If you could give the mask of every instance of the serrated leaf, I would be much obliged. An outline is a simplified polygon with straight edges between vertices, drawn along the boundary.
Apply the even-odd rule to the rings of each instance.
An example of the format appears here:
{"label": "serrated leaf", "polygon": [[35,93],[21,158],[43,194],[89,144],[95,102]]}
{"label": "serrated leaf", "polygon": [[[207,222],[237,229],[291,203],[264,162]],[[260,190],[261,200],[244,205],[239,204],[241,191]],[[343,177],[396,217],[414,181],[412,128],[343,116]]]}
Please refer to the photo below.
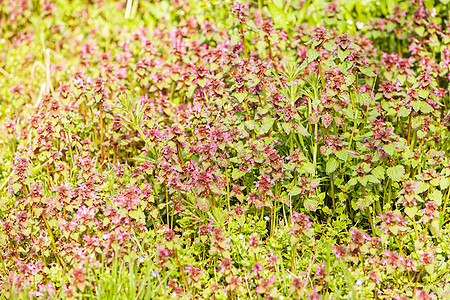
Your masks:
{"label": "serrated leaf", "polygon": [[433,107],[427,103],[426,102],[422,102],[421,105],[421,109],[420,109],[423,113],[427,114],[434,111]]}
{"label": "serrated leaf", "polygon": [[422,139],[427,136],[427,132],[426,131],[418,130],[417,133],[416,132],[418,138],[421,139]]}
{"label": "serrated leaf", "polygon": [[440,234],[440,224],[438,219],[436,219],[431,222],[430,230],[431,232],[434,236],[439,236]]}
{"label": "serrated leaf", "polygon": [[15,194],[17,194],[20,190],[22,187],[23,186],[19,183],[14,183],[12,186],[14,193]]}
{"label": "serrated leaf", "polygon": [[286,133],[287,134],[289,135],[292,129],[292,124],[290,123],[283,122],[281,125],[283,129]]}
{"label": "serrated leaf", "polygon": [[404,212],[405,210],[406,215],[412,219],[414,218],[418,210],[419,209],[415,206],[412,207],[405,207],[405,208]]}
{"label": "serrated leaf", "polygon": [[417,182],[416,186],[414,190],[415,190],[415,193],[420,194],[428,190],[429,188],[429,184],[421,181],[420,181],[418,182]]}
{"label": "serrated leaf", "polygon": [[424,26],[420,26],[415,28],[415,32],[421,37],[423,37],[424,36],[425,28]]}
{"label": "serrated leaf", "polygon": [[205,87],[207,81],[205,80],[207,79],[199,79],[198,81],[197,79],[197,84],[201,87]]}
{"label": "serrated leaf", "polygon": [[427,90],[422,89],[418,91],[418,93],[420,97],[425,99],[429,96],[430,92],[431,91]]}
{"label": "serrated leaf", "polygon": [[347,184],[351,186],[356,185],[358,181],[359,180],[355,177],[354,177],[350,179]]}
{"label": "serrated leaf", "polygon": [[339,162],[333,157],[332,157],[327,161],[326,166],[326,173],[329,174],[335,171],[339,166]]}
{"label": "serrated leaf", "polygon": [[329,50],[327,51],[333,52],[335,48],[334,42],[333,44],[331,41],[328,41],[323,44],[324,49]]}
{"label": "serrated leaf", "polygon": [[346,149],[344,149],[340,151],[336,151],[335,154],[338,158],[344,161],[346,161],[348,156],[348,153]]}
{"label": "serrated leaf", "polygon": [[338,53],[338,59],[339,57],[340,61],[344,61],[347,57],[350,52],[350,50],[346,50],[346,51],[339,50]]}
{"label": "serrated leaf", "polygon": [[238,169],[234,169],[232,173],[232,176],[233,180],[236,180],[240,178],[246,174],[246,172],[245,171],[241,171]]}
{"label": "serrated leaf", "polygon": [[134,211],[130,211],[129,214],[130,217],[137,220],[140,219],[145,218],[145,217],[144,213],[140,210],[136,210]]}
{"label": "serrated leaf", "polygon": [[263,118],[261,127],[259,132],[261,136],[265,134],[271,129],[273,125],[275,120],[271,116],[267,116]]}
{"label": "serrated leaf", "polygon": [[373,195],[369,194],[363,198],[359,198],[356,202],[357,208],[363,211],[372,204],[375,199],[374,199]]}
{"label": "serrated leaf", "polygon": [[410,112],[406,107],[402,106],[397,112],[397,116],[400,117],[402,117],[409,116]]}
{"label": "serrated leaf", "polygon": [[318,206],[318,202],[316,198],[307,198],[309,199],[305,199],[304,204],[303,202],[305,209],[306,209],[310,211],[316,211]]}
{"label": "serrated leaf", "polygon": [[246,93],[234,93],[233,96],[237,99],[239,103],[242,103],[244,101],[248,94]]}
{"label": "serrated leaf", "polygon": [[308,61],[311,62],[315,60],[319,57],[320,53],[321,52],[314,49],[310,48],[309,50],[308,48]]}
{"label": "serrated leaf", "polygon": [[248,120],[250,121],[245,121],[245,125],[249,130],[253,130],[255,127],[255,122],[252,120]]}
{"label": "serrated leaf", "polygon": [[314,165],[310,162],[304,162],[302,166],[302,170],[306,173],[312,174],[313,175],[315,174],[315,170]]}
{"label": "serrated leaf", "polygon": [[381,180],[383,180],[385,177],[385,169],[381,166],[377,166],[376,168],[372,169],[371,173],[377,178]]}
{"label": "serrated leaf", "polygon": [[236,34],[232,35],[231,34],[231,38],[230,42],[231,46],[233,46],[237,44],[241,40],[241,36],[240,36]]}
{"label": "serrated leaf", "polygon": [[380,180],[373,175],[366,175],[365,177],[367,178],[369,182],[374,183],[379,183],[377,184],[381,183]]}
{"label": "serrated leaf", "polygon": [[412,105],[414,111],[418,112],[421,108],[421,102],[419,101],[411,101],[411,105]]}
{"label": "serrated leaf", "polygon": [[371,77],[375,77],[376,74],[369,68],[361,68],[360,71],[365,75]]}
{"label": "serrated leaf", "polygon": [[249,28],[253,30],[257,30],[258,28],[255,23],[252,19],[249,19],[246,23],[246,24]]}
{"label": "serrated leaf", "polygon": [[301,193],[302,193],[302,189],[299,187],[298,186],[294,186],[289,193],[290,196],[295,196]]}
{"label": "serrated leaf", "polygon": [[363,176],[365,177],[357,177],[357,180],[364,186],[366,186],[368,182],[368,180],[367,176]]}
{"label": "serrated leaf", "polygon": [[310,134],[305,127],[301,124],[300,123],[296,131],[296,132],[303,136],[310,136]]}
{"label": "serrated leaf", "polygon": [[399,226],[397,225],[393,225],[395,226],[390,226],[389,229],[392,233],[392,234],[397,235],[399,230]]}
{"label": "serrated leaf", "polygon": [[443,196],[440,190],[435,189],[432,191],[434,192],[429,195],[430,199],[434,201],[438,207],[439,206],[442,204],[442,198]]}
{"label": "serrated leaf", "polygon": [[388,143],[390,144],[383,145],[383,147],[382,147],[385,152],[390,156],[392,156],[394,153],[395,148],[393,143]]}
{"label": "serrated leaf", "polygon": [[449,178],[442,178],[440,182],[440,186],[441,190],[447,189],[448,185],[449,187],[449,182],[450,182]]}
{"label": "serrated leaf", "polygon": [[405,170],[403,166],[394,166],[396,167],[391,167],[386,170],[386,173],[389,178],[393,181],[399,181],[404,176],[405,172]]}

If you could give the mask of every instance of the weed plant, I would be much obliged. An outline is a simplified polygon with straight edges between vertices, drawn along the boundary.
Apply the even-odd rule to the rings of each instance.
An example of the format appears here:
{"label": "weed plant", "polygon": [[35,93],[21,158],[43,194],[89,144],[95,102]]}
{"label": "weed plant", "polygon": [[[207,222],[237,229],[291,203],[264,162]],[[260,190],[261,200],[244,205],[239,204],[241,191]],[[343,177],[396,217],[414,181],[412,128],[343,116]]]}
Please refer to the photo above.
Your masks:
{"label": "weed plant", "polygon": [[388,0],[344,1],[302,0],[204,1],[193,0],[121,1],[94,0],[0,0],[0,124],[0,290],[2,299],[442,299],[450,297],[449,255],[450,129],[450,29],[449,0]]}

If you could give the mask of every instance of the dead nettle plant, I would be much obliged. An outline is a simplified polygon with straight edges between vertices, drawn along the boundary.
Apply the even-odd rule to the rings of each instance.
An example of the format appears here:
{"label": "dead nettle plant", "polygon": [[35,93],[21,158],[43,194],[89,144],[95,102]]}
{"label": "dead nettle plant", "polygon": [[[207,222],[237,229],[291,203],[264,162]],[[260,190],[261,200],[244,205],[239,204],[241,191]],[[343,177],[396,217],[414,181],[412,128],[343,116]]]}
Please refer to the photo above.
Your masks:
{"label": "dead nettle plant", "polygon": [[[450,120],[448,3],[429,1],[399,1],[395,7],[387,3],[346,4],[335,1],[305,5],[292,1],[227,2],[218,0],[206,3],[194,1],[155,2],[129,1],[119,4],[94,0],[84,4],[43,1],[22,1],[0,8],[9,22],[0,22],[3,31],[11,33],[0,48],[5,61],[0,70],[6,79],[0,94],[6,104],[0,114],[5,129],[0,146],[0,190],[2,194],[0,209],[0,284],[9,297],[68,297],[178,298],[251,299],[319,298],[422,299],[443,298],[448,292],[449,219],[448,214],[450,163],[448,157]],[[22,69],[16,67],[18,58],[23,59]],[[46,76],[37,79],[41,67]],[[24,16],[33,16],[30,25]]]}

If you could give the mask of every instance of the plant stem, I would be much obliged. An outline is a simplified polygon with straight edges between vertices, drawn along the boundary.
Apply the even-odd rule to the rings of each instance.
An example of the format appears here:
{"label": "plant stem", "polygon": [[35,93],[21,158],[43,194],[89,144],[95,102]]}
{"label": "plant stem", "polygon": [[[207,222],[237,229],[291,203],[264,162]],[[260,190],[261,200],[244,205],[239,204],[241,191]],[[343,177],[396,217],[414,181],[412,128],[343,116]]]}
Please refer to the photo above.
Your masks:
{"label": "plant stem", "polygon": [[43,219],[46,226],[51,239],[51,241],[54,253],[56,257],[58,262],[63,269],[65,270],[65,269],[62,258],[61,258],[57,252],[57,250],[54,237],[50,227],[44,215],[42,213],[42,219]]}
{"label": "plant stem", "polygon": [[166,193],[165,191],[166,197],[166,211],[167,225],[169,225],[169,207],[168,192],[168,188],[166,185]]}
{"label": "plant stem", "polygon": [[409,118],[408,130],[407,137],[407,145],[410,146],[410,136],[411,132],[412,118],[412,113],[411,111]]}
{"label": "plant stem", "polygon": [[314,129],[314,145],[313,160],[314,170],[314,174],[316,174],[317,160],[317,152],[318,146],[317,136],[318,130],[318,123],[316,123]]}
{"label": "plant stem", "polygon": [[243,24],[241,22],[240,25],[240,32],[242,39],[242,41],[244,49],[244,56],[246,60],[248,57],[248,55],[246,45],[245,37],[243,28]]}
{"label": "plant stem", "polygon": [[272,48],[270,40],[266,36],[266,40],[268,44],[269,55],[273,65],[276,72],[276,74],[279,80],[279,74],[277,66],[274,60],[274,57],[272,52]]}
{"label": "plant stem", "polygon": [[335,198],[334,185],[334,177],[332,172],[330,175],[331,197],[332,197],[332,202],[334,213],[336,210]]}
{"label": "plant stem", "polygon": [[295,258],[297,243],[295,243],[295,246],[294,244],[292,252],[291,265],[291,272],[295,271],[294,270],[294,266]]}
{"label": "plant stem", "polygon": [[265,85],[263,83],[262,86],[262,91],[264,103],[265,106],[267,106],[267,102],[265,89]]}
{"label": "plant stem", "polygon": [[104,134],[105,130],[104,129],[103,112],[102,103],[100,103],[100,124],[101,133],[100,142],[101,156],[101,160],[100,164],[102,164],[105,158],[105,150],[103,145],[104,141]]}
{"label": "plant stem", "polygon": [[321,65],[320,60],[318,61],[319,73],[322,85],[323,91],[325,91],[325,83],[324,79]]}
{"label": "plant stem", "polygon": [[180,271],[182,275],[182,276],[185,286],[187,293],[189,290],[189,288],[187,282],[182,265],[181,265],[176,252],[177,251],[173,250],[175,258],[176,258],[178,266],[179,266]]}
{"label": "plant stem", "polygon": [[441,219],[440,224],[441,222],[441,226],[443,226],[443,222],[442,222],[445,218],[446,211],[446,207],[450,196],[450,189],[449,187],[446,198],[444,201],[444,203],[440,218]]}
{"label": "plant stem", "polygon": [[226,180],[226,184],[227,198],[228,210],[230,210],[230,197],[229,184],[228,169],[226,166],[225,170]]}
{"label": "plant stem", "polygon": [[276,224],[276,217],[277,211],[276,213],[277,205],[278,194],[277,191],[277,183],[275,183],[275,198],[273,210],[272,217],[272,218],[271,234],[272,238],[275,230]]}

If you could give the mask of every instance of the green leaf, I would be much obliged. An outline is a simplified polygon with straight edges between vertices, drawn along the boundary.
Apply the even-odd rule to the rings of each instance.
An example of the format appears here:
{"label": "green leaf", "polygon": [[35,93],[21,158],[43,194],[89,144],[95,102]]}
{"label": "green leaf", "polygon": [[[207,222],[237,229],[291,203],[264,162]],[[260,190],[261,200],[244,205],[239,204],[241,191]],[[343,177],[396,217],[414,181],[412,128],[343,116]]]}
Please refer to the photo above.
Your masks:
{"label": "green leaf", "polygon": [[129,214],[130,217],[137,220],[142,219],[146,218],[145,217],[144,213],[140,210],[136,210],[134,211],[130,211]]}
{"label": "green leaf", "polygon": [[200,79],[198,80],[197,81],[198,85],[201,87],[205,87],[206,83],[206,79]]}
{"label": "green leaf", "polygon": [[411,207],[405,207],[405,211],[406,215],[412,219],[414,218],[418,210],[419,209],[415,206]]}
{"label": "green leaf", "polygon": [[422,89],[418,91],[419,96],[422,98],[427,98],[429,96],[430,92],[429,90],[424,90]]}
{"label": "green leaf", "polygon": [[329,174],[335,171],[339,166],[339,162],[333,157],[332,157],[327,161],[326,166],[326,173]]}
{"label": "green leaf", "polygon": [[440,228],[440,223],[438,219],[436,219],[431,222],[430,230],[431,232],[434,236],[439,236],[441,231]]}
{"label": "green leaf", "polygon": [[253,130],[255,128],[255,124],[254,120],[248,120],[250,121],[245,121],[245,125],[249,130]]}
{"label": "green leaf", "polygon": [[373,175],[366,175],[365,177],[367,178],[369,182],[373,183],[377,183],[377,184],[381,183],[379,179]]}
{"label": "green leaf", "polygon": [[232,35],[231,34],[231,39],[230,43],[232,47],[233,46],[237,44],[241,40],[241,36],[236,34]]}
{"label": "green leaf", "polygon": [[246,174],[246,172],[245,171],[241,171],[238,169],[233,169],[232,176],[233,180],[236,180],[240,178]]}
{"label": "green leaf", "polygon": [[429,188],[429,184],[421,181],[420,181],[418,182],[417,183],[415,189],[415,193],[420,194],[428,190]]}
{"label": "green leaf", "polygon": [[434,189],[433,192],[429,196],[430,199],[434,201],[437,205],[438,206],[440,206],[442,203],[442,198],[443,196],[440,190]]}
{"label": "green leaf", "polygon": [[427,136],[427,132],[426,131],[418,130],[417,133],[416,132],[418,138],[421,139],[422,139]]}
{"label": "green leaf", "polygon": [[394,153],[395,148],[393,143],[390,143],[386,145],[383,145],[383,149],[388,155],[392,156]]}
{"label": "green leaf", "polygon": [[368,182],[368,180],[367,176],[363,176],[365,177],[357,177],[358,181],[364,186],[366,186]]}
{"label": "green leaf", "polygon": [[315,175],[315,170],[314,165],[310,162],[304,162],[301,169],[305,172],[311,174]]}
{"label": "green leaf", "polygon": [[261,127],[259,132],[261,136],[265,134],[271,129],[273,125],[275,120],[271,116],[267,116],[263,118]]}
{"label": "green leaf", "polygon": [[296,131],[297,133],[303,136],[310,136],[310,134],[305,127],[301,124],[300,123]]}
{"label": "green leaf", "polygon": [[425,270],[429,273],[427,274],[433,275],[434,273],[434,269],[435,269],[433,264],[429,264],[424,266]]}
{"label": "green leaf", "polygon": [[348,153],[346,149],[344,149],[340,151],[336,151],[335,154],[338,158],[344,161],[346,161],[348,156]]}
{"label": "green leaf", "polygon": [[287,134],[289,135],[292,129],[292,124],[290,123],[283,122],[281,125],[283,129],[286,133]]}
{"label": "green leaf", "polygon": [[371,194],[369,194],[363,198],[361,198],[356,201],[356,206],[357,204],[358,209],[363,210],[363,211],[373,203],[374,201],[375,200],[373,195]]}
{"label": "green leaf", "polygon": [[258,29],[258,28],[253,20],[249,19],[246,23],[247,26],[251,29],[255,31]]}
{"label": "green leaf", "polygon": [[434,111],[433,107],[427,103],[423,101],[421,104],[421,109],[420,109],[423,113],[427,114]]}
{"label": "green leaf", "polygon": [[17,194],[20,190],[22,187],[23,186],[19,183],[14,183],[12,186],[14,193],[15,194]]}
{"label": "green leaf", "polygon": [[440,182],[440,186],[441,190],[447,189],[447,186],[448,188],[450,182],[449,178],[442,178]]}
{"label": "green leaf", "polygon": [[415,28],[415,32],[421,37],[423,37],[424,36],[425,28],[426,27],[420,26]]}
{"label": "green leaf", "polygon": [[248,93],[234,93],[233,96],[237,99],[239,103],[242,103],[245,99],[247,97]]}
{"label": "green leaf", "polygon": [[310,48],[309,50],[308,48],[308,61],[311,62],[315,60],[319,57],[320,53],[321,52],[314,49]]}
{"label": "green leaf", "polygon": [[361,68],[360,71],[365,75],[369,77],[374,77],[377,75],[373,72],[372,68]]}
{"label": "green leaf", "polygon": [[294,186],[289,193],[290,196],[295,196],[301,193],[302,191],[302,189],[300,187],[296,186]]}
{"label": "green leaf", "polygon": [[389,229],[394,235],[397,235],[399,230],[399,226],[397,225],[393,225],[395,226],[390,226]]}
{"label": "green leaf", "polygon": [[350,179],[347,184],[351,186],[356,185],[358,181],[357,177],[354,177]]}
{"label": "green leaf", "polygon": [[405,170],[403,166],[394,166],[396,167],[391,167],[387,169],[386,173],[391,180],[394,181],[400,181],[404,175],[405,174]]}
{"label": "green leaf", "polygon": [[418,111],[421,109],[421,105],[422,105],[420,101],[411,101],[411,104],[413,108],[413,110],[417,112]]}
{"label": "green leaf", "polygon": [[305,209],[306,209],[310,211],[316,211],[318,206],[318,202],[316,198],[307,198],[309,199],[305,199],[304,204],[303,202]]}
{"label": "green leaf", "polygon": [[372,169],[371,173],[377,178],[381,180],[385,178],[385,171],[384,167],[380,166],[375,167],[377,168]]}
{"label": "green leaf", "polygon": [[338,52],[338,56],[341,61],[344,61],[346,59],[350,52],[350,50],[346,50],[346,51],[339,50]]}

